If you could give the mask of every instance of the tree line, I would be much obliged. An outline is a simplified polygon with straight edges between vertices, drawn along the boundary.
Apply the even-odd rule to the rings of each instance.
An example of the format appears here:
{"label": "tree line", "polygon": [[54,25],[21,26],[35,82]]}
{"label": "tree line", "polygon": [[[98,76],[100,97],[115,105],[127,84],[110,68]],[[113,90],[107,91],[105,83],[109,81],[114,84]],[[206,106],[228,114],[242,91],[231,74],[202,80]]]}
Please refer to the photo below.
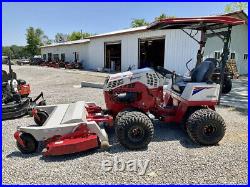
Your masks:
{"label": "tree line", "polygon": [[[15,45],[2,47],[2,55],[5,56],[9,56],[16,59],[21,58],[28,58],[40,54],[40,46],[48,45],[54,43],[60,43],[62,42],[78,40],[89,37],[94,34],[86,32],[76,32],[76,31],[69,34],[59,33],[56,34],[54,40],[48,38],[48,36],[44,33],[42,29],[38,28],[29,27],[26,31],[26,37],[27,45],[25,46],[19,46]],[[240,2],[236,2],[234,3],[227,4],[223,11],[227,13],[233,12],[239,10],[244,10],[248,9],[248,3]],[[135,18],[137,19],[132,19],[130,27],[134,28],[136,27],[145,26],[149,25],[150,22],[147,21],[143,18]],[[175,16],[163,13],[156,17],[155,16],[155,21],[168,18],[175,18]]]}
{"label": "tree line", "polygon": [[26,31],[26,39],[27,45],[25,46],[16,46],[18,45],[4,46],[2,48],[2,55],[5,56],[9,56],[13,59],[25,58],[29,58],[40,54],[40,47],[45,45],[49,45],[53,43],[59,43],[68,41],[72,41],[81,39],[86,38],[92,35],[91,33],[83,32],[73,32],[69,34],[57,33],[54,40],[50,39],[49,39],[47,35],[45,35],[43,30],[39,28],[29,27]]}

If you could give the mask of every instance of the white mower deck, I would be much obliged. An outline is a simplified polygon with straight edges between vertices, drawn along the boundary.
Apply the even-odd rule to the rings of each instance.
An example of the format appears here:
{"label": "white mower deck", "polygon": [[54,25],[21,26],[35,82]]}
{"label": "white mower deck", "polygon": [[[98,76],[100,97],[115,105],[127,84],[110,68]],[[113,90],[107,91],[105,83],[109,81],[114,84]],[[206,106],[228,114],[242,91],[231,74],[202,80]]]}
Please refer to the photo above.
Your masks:
{"label": "white mower deck", "polygon": [[[89,105],[97,106],[92,103],[86,103],[82,101],[72,103],[68,104],[64,104],[44,106],[40,106],[35,109],[47,112],[46,113],[50,115],[46,120],[42,126],[32,125],[24,127],[18,127],[17,131],[23,133],[27,133],[33,136],[37,142],[45,142],[58,136],[63,137],[63,140],[67,139],[71,139],[75,138],[75,132],[78,131],[79,127],[83,126],[88,127],[79,130],[86,131],[87,130],[88,135],[93,134],[97,136],[99,143],[101,147],[105,147],[109,146],[108,136],[103,126],[100,125],[95,121],[88,118],[89,114],[86,109]],[[55,141],[49,141],[49,143],[53,142],[54,145],[63,144],[62,139],[58,139]],[[95,118],[99,113],[94,113]],[[84,135],[84,139],[88,136]],[[79,135],[76,136],[79,138]],[[85,142],[82,139],[81,141]],[[71,138],[71,134],[73,134]],[[76,152],[78,152],[76,148]],[[72,144],[72,142],[69,143]]]}

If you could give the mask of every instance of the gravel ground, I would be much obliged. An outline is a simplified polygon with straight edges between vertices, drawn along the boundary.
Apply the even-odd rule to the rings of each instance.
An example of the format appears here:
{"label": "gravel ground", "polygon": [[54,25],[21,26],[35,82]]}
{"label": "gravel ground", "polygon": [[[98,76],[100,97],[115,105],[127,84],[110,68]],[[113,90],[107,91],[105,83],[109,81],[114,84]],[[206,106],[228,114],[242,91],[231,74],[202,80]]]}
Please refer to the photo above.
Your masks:
{"label": "gravel ground", "polygon": [[[84,184],[137,183],[155,183],[159,184],[174,183],[183,183],[206,184],[214,183],[233,184],[237,183],[246,184],[248,181],[247,172],[248,154],[247,156],[248,134],[248,114],[246,110],[231,108],[218,107],[217,110],[225,120],[227,125],[227,130],[224,138],[218,146],[206,147],[200,147],[193,144],[186,135],[177,126],[162,124],[155,125],[155,134],[154,139],[149,145],[147,150],[135,151],[128,151],[118,144],[113,134],[110,134],[110,139],[112,146],[109,150],[94,150],[82,153],[65,156],[53,157],[44,157],[40,154],[22,155],[16,147],[13,135],[18,125],[28,125],[32,123],[33,119],[28,117],[24,117],[20,119],[10,120],[2,122],[2,168],[3,184]],[[81,88],[72,85],[79,85],[82,80],[97,81],[102,81],[106,75],[98,73],[97,76],[93,73],[47,68],[44,67],[18,66],[13,67],[19,77],[24,79],[30,83],[33,91],[32,96],[39,94],[40,90],[44,92],[48,104],[63,103],[67,103],[80,100],[90,101],[94,101],[99,105],[105,107],[101,89]],[[108,160],[112,161],[117,156],[120,161],[139,160],[144,161],[149,160],[149,165],[144,175],[139,175],[138,172],[120,171],[114,171],[106,172],[100,168],[103,160]]]}

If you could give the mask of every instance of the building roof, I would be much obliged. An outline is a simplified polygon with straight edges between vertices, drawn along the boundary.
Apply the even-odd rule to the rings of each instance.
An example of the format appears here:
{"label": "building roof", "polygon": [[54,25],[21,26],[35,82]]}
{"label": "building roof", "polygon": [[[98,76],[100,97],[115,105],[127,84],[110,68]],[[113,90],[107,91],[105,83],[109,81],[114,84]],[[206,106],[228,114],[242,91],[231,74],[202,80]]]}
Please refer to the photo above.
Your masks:
{"label": "building roof", "polygon": [[103,36],[117,35],[131,33],[143,31],[147,30],[147,26],[140,26],[142,27],[131,28],[120,30],[106,33],[95,35],[89,37],[87,37],[91,39],[92,38],[105,37]]}
{"label": "building roof", "polygon": [[49,45],[41,46],[41,48],[53,47],[58,46],[71,45],[85,43],[87,43],[91,40],[89,39],[82,39],[80,40],[70,41],[59,43],[54,43]]}
{"label": "building roof", "polygon": [[[142,27],[130,28],[116,31],[100,34],[94,35],[89,37],[85,39],[73,41],[71,41],[60,43],[55,43],[50,45],[42,46],[41,48],[51,47],[58,46],[70,45],[84,43],[90,42],[90,39],[104,37],[109,36],[120,35],[124,34],[140,32],[147,31],[147,26],[140,26]],[[226,14],[222,14],[218,16],[230,16],[245,20],[246,24],[248,24],[248,17],[246,13],[242,10],[243,11],[238,11]]]}

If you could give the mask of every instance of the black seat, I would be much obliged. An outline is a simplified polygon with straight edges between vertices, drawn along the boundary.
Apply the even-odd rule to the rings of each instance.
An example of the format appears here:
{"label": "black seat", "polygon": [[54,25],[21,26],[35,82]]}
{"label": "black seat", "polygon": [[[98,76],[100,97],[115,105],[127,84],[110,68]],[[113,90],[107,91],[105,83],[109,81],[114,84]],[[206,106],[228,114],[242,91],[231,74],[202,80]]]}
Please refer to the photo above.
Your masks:
{"label": "black seat", "polygon": [[172,89],[175,91],[179,93],[181,93],[183,92],[185,88],[187,83],[190,82],[209,82],[213,73],[215,68],[215,64],[213,60],[209,59],[207,59],[204,61],[193,70],[191,74],[191,79],[190,81],[186,81],[182,78],[181,78],[174,83],[173,82]]}
{"label": "black seat", "polygon": [[191,82],[208,82],[210,80],[215,68],[215,66],[214,62],[209,59],[207,59],[200,64],[200,65],[195,68],[191,75]]}

